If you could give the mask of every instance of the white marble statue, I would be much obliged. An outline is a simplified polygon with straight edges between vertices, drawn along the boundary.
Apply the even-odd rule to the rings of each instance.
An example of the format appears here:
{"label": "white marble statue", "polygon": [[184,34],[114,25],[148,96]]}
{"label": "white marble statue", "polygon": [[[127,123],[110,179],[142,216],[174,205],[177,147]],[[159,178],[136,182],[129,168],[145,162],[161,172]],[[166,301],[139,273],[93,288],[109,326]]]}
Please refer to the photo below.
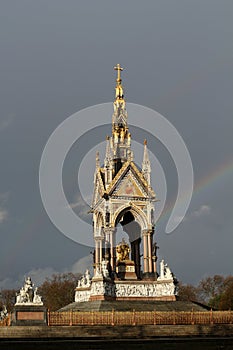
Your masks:
{"label": "white marble statue", "polygon": [[80,285],[81,287],[85,287],[86,283],[86,280],[84,275],[83,275],[80,280]]}
{"label": "white marble statue", "polygon": [[85,273],[78,281],[78,283],[77,288],[90,287],[91,283],[90,271],[87,269]]}
{"label": "white marble statue", "polygon": [[163,259],[162,260],[160,263],[160,277],[159,275],[158,280],[169,279],[173,279],[173,275],[168,265],[166,264],[165,263]]}
{"label": "white marble statue", "polygon": [[89,272],[88,268],[85,273],[86,282],[86,286],[88,287],[92,284],[91,283],[90,270]]}
{"label": "white marble statue", "polygon": [[109,278],[109,274],[108,267],[107,268],[108,262],[105,260],[104,259],[101,263],[103,277],[108,278]]}
{"label": "white marble statue", "polygon": [[162,280],[165,276],[165,266],[163,258],[160,263],[160,277]]}
{"label": "white marble statue", "polygon": [[42,300],[41,296],[37,294],[37,292],[38,288],[36,287],[34,291],[33,303],[36,304],[42,304]]}
{"label": "white marble statue", "polygon": [[101,272],[100,267],[96,267],[95,273],[95,277],[102,277],[102,273]]}
{"label": "white marble statue", "polygon": [[165,265],[165,276],[168,280],[169,279],[173,278],[173,275],[168,265],[166,263]]}
{"label": "white marble statue", "polygon": [[40,296],[37,293],[37,288],[34,289],[34,285],[32,282],[31,277],[27,277],[25,280],[24,286],[20,289],[19,293],[16,294],[16,301],[15,305],[26,305],[24,304],[33,305],[43,305],[43,303]]}

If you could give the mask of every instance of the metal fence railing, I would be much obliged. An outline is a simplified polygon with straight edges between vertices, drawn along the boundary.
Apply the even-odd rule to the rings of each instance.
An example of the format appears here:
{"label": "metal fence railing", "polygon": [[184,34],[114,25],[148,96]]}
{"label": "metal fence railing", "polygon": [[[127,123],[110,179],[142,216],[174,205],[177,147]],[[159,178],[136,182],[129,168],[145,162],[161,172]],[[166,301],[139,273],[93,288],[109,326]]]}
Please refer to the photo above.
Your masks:
{"label": "metal fence railing", "polygon": [[48,312],[48,325],[52,326],[75,325],[180,325],[203,324],[229,324],[233,323],[233,311],[220,311],[190,312],[178,312],[174,311],[170,312],[145,311],[146,312],[138,311],[116,311],[101,311],[79,312]]}
{"label": "metal fence railing", "polygon": [[[188,312],[168,311],[164,312],[153,310],[155,311],[117,311],[113,310],[111,311],[94,311],[84,312],[80,311],[58,312],[52,312],[48,311],[47,316],[48,326],[64,326],[87,325],[165,325],[191,325],[198,324],[196,325],[225,324],[233,324],[233,311],[212,311],[198,312],[194,311]],[[0,321],[0,326],[10,326],[11,322],[11,315],[8,315],[4,320]]]}
{"label": "metal fence railing", "polygon": [[11,315],[10,314],[8,315],[2,320],[0,320],[0,327],[3,326],[10,326],[11,320]]}

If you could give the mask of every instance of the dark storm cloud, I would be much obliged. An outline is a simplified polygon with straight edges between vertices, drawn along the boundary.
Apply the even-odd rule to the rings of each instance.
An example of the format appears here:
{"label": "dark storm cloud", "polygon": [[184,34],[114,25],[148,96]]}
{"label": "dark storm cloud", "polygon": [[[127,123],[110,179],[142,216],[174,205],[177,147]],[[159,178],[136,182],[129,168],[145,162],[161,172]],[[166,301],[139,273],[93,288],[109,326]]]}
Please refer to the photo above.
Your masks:
{"label": "dark storm cloud", "polygon": [[[233,3],[226,1],[145,1],[120,1],[116,3],[107,1],[87,2],[54,0],[46,1],[2,1],[0,7],[1,82],[0,87],[1,104],[0,125],[0,161],[1,171],[0,194],[10,193],[7,203],[2,204],[2,211],[7,211],[9,219],[0,221],[1,238],[0,255],[0,279],[12,278],[36,268],[50,268],[57,271],[71,265],[80,258],[89,253],[89,249],[72,242],[56,230],[49,220],[42,206],[38,184],[38,172],[41,153],[48,138],[55,128],[68,116],[85,107],[112,100],[114,92],[114,65],[119,62],[126,68],[123,75],[127,100],[153,108],[170,120],[184,138],[192,158],[196,183],[232,157],[233,104],[232,93],[233,69],[232,65]],[[186,220],[172,235],[165,236],[163,219],[158,225],[157,232],[160,247],[159,254],[165,256],[175,273],[186,282],[196,281],[206,273],[230,273],[232,264],[232,204],[232,173],[228,171],[223,181],[219,180],[194,195]],[[158,141],[156,152],[167,176],[169,199],[176,194],[177,178],[173,162]],[[210,207],[209,215],[192,215],[204,206]],[[133,126],[133,116],[129,115],[129,119]]]}

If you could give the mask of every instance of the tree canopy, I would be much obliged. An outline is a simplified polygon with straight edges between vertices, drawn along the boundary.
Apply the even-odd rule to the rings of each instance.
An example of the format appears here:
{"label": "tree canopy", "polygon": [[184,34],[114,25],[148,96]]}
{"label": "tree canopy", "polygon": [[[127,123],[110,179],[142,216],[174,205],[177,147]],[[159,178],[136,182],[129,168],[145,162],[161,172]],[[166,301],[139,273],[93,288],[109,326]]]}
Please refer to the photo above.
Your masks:
{"label": "tree canopy", "polygon": [[16,290],[14,289],[3,289],[5,290],[1,290],[0,295],[0,310],[2,310],[5,305],[6,307],[8,312],[11,312],[15,303],[16,299]]}
{"label": "tree canopy", "polygon": [[51,278],[47,278],[42,285],[38,288],[38,292],[42,297],[43,302],[46,307],[52,311],[55,311],[61,308],[70,303],[74,302],[74,298],[75,288],[77,285],[77,281],[81,274],[66,273],[61,274],[54,274]]}
{"label": "tree canopy", "polygon": [[205,304],[214,309],[224,310],[233,309],[233,276],[229,276],[225,277],[221,275],[215,275],[204,278],[199,282],[198,286],[194,286],[190,284],[186,284],[179,283],[179,296],[180,300],[187,300],[200,302]]}

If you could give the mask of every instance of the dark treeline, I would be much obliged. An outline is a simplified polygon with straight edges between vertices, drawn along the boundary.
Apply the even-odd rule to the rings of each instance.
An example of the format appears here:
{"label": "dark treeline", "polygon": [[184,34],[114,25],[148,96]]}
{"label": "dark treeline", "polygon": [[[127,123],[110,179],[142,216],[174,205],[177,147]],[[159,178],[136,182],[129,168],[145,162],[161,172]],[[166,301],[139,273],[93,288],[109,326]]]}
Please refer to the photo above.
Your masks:
{"label": "dark treeline", "polygon": [[221,275],[215,275],[213,276],[204,278],[199,282],[198,286],[194,286],[190,284],[179,283],[179,296],[180,300],[196,301],[207,305],[214,309],[219,310],[226,310],[233,309],[233,277],[232,275],[225,277]]}

